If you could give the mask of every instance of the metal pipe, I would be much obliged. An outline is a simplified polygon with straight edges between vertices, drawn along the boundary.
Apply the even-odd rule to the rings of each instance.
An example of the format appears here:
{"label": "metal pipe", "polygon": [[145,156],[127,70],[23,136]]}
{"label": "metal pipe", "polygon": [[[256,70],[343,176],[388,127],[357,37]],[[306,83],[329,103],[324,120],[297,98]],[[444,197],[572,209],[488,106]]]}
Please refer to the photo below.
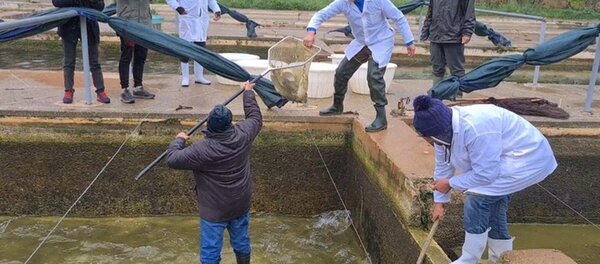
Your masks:
{"label": "metal pipe", "polygon": [[[538,65],[539,66],[535,66],[534,71],[533,83],[533,87],[539,86],[538,85],[539,76],[540,70],[540,66]],[[546,26],[546,21],[542,22],[541,27],[539,39],[539,42],[540,44],[544,42],[545,38]]]}
{"label": "metal pipe", "polygon": [[0,31],[8,31],[20,28],[37,25],[48,22],[60,20],[73,17],[78,16],[77,11],[73,10],[68,10],[70,11],[63,12],[56,14],[52,14],[36,17],[26,18],[14,21],[4,22],[0,23]]}
{"label": "metal pipe", "polygon": [[476,12],[479,12],[484,13],[497,15],[504,16],[519,18],[534,20],[540,21],[542,22],[546,22],[546,21],[544,17],[534,16],[522,14],[505,12],[497,11],[482,9],[475,9]]}
{"label": "metal pipe", "polygon": [[89,52],[87,28],[87,22],[85,16],[79,16],[80,23],[81,43],[82,47],[83,67],[83,75],[85,91],[86,91],[85,98],[85,104],[92,104],[92,97],[90,83],[90,73],[89,56]]}
{"label": "metal pipe", "polygon": [[600,62],[600,38],[599,36],[596,40],[597,46],[596,45],[595,58],[593,64],[590,81],[589,82],[588,91],[586,99],[584,111],[586,112],[590,112],[595,88]]}

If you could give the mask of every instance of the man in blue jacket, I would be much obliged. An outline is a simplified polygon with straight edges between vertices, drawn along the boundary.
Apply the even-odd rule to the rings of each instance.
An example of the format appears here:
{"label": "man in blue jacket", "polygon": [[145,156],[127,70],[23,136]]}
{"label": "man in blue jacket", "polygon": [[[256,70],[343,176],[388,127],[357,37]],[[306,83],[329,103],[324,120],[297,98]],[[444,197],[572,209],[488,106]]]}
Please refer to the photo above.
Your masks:
{"label": "man in blue jacket", "polygon": [[333,98],[333,105],[328,108],[321,110],[319,114],[324,116],[333,115],[339,115],[343,113],[343,102],[348,86],[348,81],[363,63],[368,62],[367,78],[371,99],[374,103],[374,107],[376,111],[376,119],[364,129],[368,132],[376,132],[387,128],[387,122],[385,108],[387,101],[385,93],[385,86],[384,75],[394,47],[394,30],[386,20],[392,20],[400,32],[407,47],[408,56],[413,56],[415,52],[414,39],[407,20],[400,10],[393,5],[389,0],[336,0],[315,14],[309,22],[304,40],[304,44],[308,47],[313,45],[317,29],[322,23],[339,14],[343,13],[347,18],[355,38],[351,42],[345,50],[345,57],[340,63],[336,70],[334,84],[335,92]]}
{"label": "man in blue jacket", "polygon": [[252,143],[262,128],[262,116],[253,91],[254,85],[247,82],[244,86],[243,100],[244,104],[245,120],[232,125],[232,115],[230,110],[222,105],[218,105],[210,112],[204,139],[185,148],[185,142],[190,138],[183,132],[179,133],[174,141],[170,144],[167,157],[168,166],[175,169],[192,170],[196,181],[196,194],[200,217],[200,242],[201,246],[200,259],[203,264],[219,263],[223,241],[223,235],[225,228],[229,232],[231,245],[234,251],[238,264],[249,263],[251,249],[248,234],[249,217],[252,189],[252,178],[249,157]]}
{"label": "man in blue jacket", "polygon": [[453,263],[458,264],[476,264],[488,245],[488,259],[495,263],[502,253],[512,249],[514,238],[509,235],[506,214],[512,194],[542,181],[556,169],[557,163],[549,143],[540,131],[525,119],[510,111],[493,105],[477,105],[448,107],[439,100],[426,96],[418,96],[413,103],[415,113],[413,122],[415,130],[421,135],[432,139],[434,143],[435,159],[434,181],[432,185],[434,202],[432,217],[435,220],[444,218],[444,204],[450,202],[450,190],[454,189],[465,193],[463,223],[465,231],[465,237],[461,257]]}
{"label": "man in blue jacket", "polygon": [[[63,103],[68,104],[73,103],[74,89],[74,74],[76,59],[76,49],[78,41],[81,38],[79,17],[73,17],[64,24],[58,27],[58,34],[61,38],[64,52],[64,67],[63,65],[65,94],[63,98]],[[97,96],[97,101],[107,104],[111,102],[109,97],[106,95],[102,71],[98,58],[98,52],[100,37],[98,21],[87,19],[87,33],[88,49],[90,69]],[[92,8],[101,11],[104,9],[105,4],[103,0],[52,0],[54,7],[83,7]]]}

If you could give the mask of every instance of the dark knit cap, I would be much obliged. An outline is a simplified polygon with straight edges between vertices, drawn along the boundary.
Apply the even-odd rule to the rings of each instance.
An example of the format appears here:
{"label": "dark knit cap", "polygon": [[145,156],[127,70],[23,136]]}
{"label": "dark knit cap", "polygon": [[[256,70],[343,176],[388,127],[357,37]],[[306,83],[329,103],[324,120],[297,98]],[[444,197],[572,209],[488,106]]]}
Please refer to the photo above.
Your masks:
{"label": "dark knit cap", "polygon": [[413,103],[414,111],[415,112],[413,122],[414,128],[423,136],[437,136],[442,134],[451,129],[452,123],[452,111],[448,106],[444,105],[442,101],[426,95],[416,97]]}
{"label": "dark knit cap", "polygon": [[208,130],[212,132],[220,133],[225,131],[231,127],[232,117],[232,112],[225,106],[220,104],[220,105],[215,106],[209,115],[208,122],[207,120],[208,126]]}

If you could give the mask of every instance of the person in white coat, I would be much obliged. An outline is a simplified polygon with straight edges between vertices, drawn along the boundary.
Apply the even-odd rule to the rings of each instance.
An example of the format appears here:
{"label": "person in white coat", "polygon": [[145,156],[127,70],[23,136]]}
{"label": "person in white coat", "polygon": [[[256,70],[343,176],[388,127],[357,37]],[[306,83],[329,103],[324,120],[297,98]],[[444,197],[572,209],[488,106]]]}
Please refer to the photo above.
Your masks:
{"label": "person in white coat", "polygon": [[464,204],[463,223],[465,231],[465,239],[460,258],[452,263],[475,264],[480,259],[487,245],[489,260],[496,262],[503,252],[511,250],[514,238],[509,235],[508,230],[506,213],[512,194],[542,181],[556,169],[557,165],[551,146],[541,132],[525,119],[510,111],[493,105],[477,105],[448,107],[439,100],[424,95],[415,98],[413,105],[415,113],[413,122],[415,130],[422,136],[430,138],[434,142],[435,160],[434,180],[432,184],[434,203],[432,218],[435,220],[444,218],[444,204],[450,201],[450,190],[454,189],[465,193]]}
{"label": "person in white coat", "polygon": [[394,38],[395,32],[388,22],[388,19],[393,21],[400,32],[407,47],[408,56],[413,56],[415,52],[414,39],[407,20],[400,10],[394,6],[390,0],[335,0],[326,7],[315,14],[309,22],[304,40],[305,46],[309,47],[313,45],[317,29],[324,22],[341,13],[345,15],[349,23],[355,38],[350,43],[345,51],[345,58],[340,62],[335,74],[334,85],[335,91],[333,99],[333,105],[327,109],[321,110],[319,114],[325,116],[343,114],[343,102],[350,78],[359,68],[363,63],[368,62],[367,82],[370,90],[370,95],[376,111],[376,119],[364,129],[368,132],[376,132],[387,128],[387,122],[385,110],[387,103],[385,92],[385,82],[383,76],[386,70],[387,65],[390,60],[394,46]]}
{"label": "person in white coat", "polygon": [[[202,47],[206,47],[206,43],[207,39],[209,22],[209,7],[214,13],[214,21],[218,21],[221,16],[221,12],[216,0],[167,0],[167,4],[178,13],[178,31],[179,37],[187,41],[192,42]],[[210,85],[210,81],[204,78],[203,73],[203,68],[198,62],[194,61],[194,71],[195,83]],[[189,59],[181,60],[181,66],[182,76],[181,87],[189,87]]]}

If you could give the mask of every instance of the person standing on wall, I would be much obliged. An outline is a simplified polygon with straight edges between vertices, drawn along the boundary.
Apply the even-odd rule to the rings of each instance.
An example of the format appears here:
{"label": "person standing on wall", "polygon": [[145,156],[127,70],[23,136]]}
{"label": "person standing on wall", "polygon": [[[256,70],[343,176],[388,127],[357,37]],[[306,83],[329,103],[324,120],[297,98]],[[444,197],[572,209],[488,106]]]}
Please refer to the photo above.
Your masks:
{"label": "person standing on wall", "polygon": [[430,57],[433,69],[432,76],[434,85],[444,79],[447,65],[452,76],[461,77],[465,75],[464,64],[465,60],[464,53],[464,47],[470,40],[475,28],[476,20],[475,15],[474,0],[449,1],[445,0],[430,0],[428,12],[421,33],[421,41],[430,41]]}
{"label": "person standing on wall", "polygon": [[[209,23],[209,15],[208,8],[214,11],[214,21],[218,21],[221,16],[221,12],[216,0],[167,0],[167,4],[172,8],[177,11],[179,22],[178,29],[179,37],[183,39],[194,43],[202,47],[206,47],[206,43]],[[195,83],[206,85],[211,85],[210,81],[204,78],[203,73],[203,68],[198,62],[194,61],[194,71]],[[189,59],[181,60],[181,66],[182,76],[181,87],[189,87],[189,67],[188,63]]]}
{"label": "person standing on wall", "polygon": [[[143,77],[144,65],[147,57],[148,49],[139,45],[133,41],[119,35],[121,44],[121,53],[119,63],[119,75],[122,92],[121,93],[121,101],[124,103],[135,103],[135,98],[146,99],[154,99],[155,95],[144,90],[143,83]],[[117,6],[117,16],[128,20],[144,24],[151,27],[151,19],[150,0],[116,0]],[[129,81],[130,65],[133,59],[133,64],[132,71],[134,83],[133,90],[133,95],[129,89]]]}
{"label": "person standing on wall", "polygon": [[319,112],[321,116],[338,115],[343,113],[343,102],[348,86],[348,82],[351,77],[359,68],[362,64],[368,62],[368,69],[367,80],[370,91],[370,95],[376,111],[376,119],[364,129],[368,132],[376,132],[387,128],[387,122],[385,108],[387,101],[385,93],[385,82],[383,77],[394,47],[394,30],[386,20],[392,20],[400,32],[407,47],[408,56],[413,56],[415,52],[414,39],[407,20],[400,10],[394,6],[390,0],[335,0],[326,7],[315,14],[309,22],[304,40],[305,46],[309,47],[313,45],[317,29],[324,22],[341,13],[345,15],[349,22],[354,38],[345,50],[345,57],[340,63],[335,73],[334,86],[335,90],[332,106]]}
{"label": "person standing on wall", "polygon": [[[444,219],[444,204],[450,201],[450,190],[454,189],[465,193],[463,223],[465,231],[465,239],[460,258],[452,263],[465,264],[476,264],[481,257],[487,245],[489,260],[495,263],[503,252],[511,250],[514,238],[508,233],[507,210],[513,194],[542,181],[556,169],[557,163],[549,142],[540,131],[525,119],[514,113],[494,105],[477,105],[448,107],[439,100],[424,95],[415,98],[413,105],[415,113],[413,121],[415,130],[422,136],[430,139],[434,142],[435,160],[434,180],[432,184],[434,203],[432,215],[433,220]],[[461,174],[455,176],[455,169]]]}
{"label": "person standing on wall", "polygon": [[254,85],[246,81],[244,85],[243,100],[245,119],[232,126],[232,112],[223,105],[216,105],[209,115],[204,139],[185,148],[185,144],[189,137],[185,132],[179,133],[169,146],[167,157],[168,166],[175,169],[192,170],[196,181],[196,194],[200,217],[200,261],[204,264],[220,263],[224,229],[228,230],[230,237],[230,242],[236,256],[237,264],[249,264],[251,251],[248,231],[252,190],[252,178],[250,164],[250,153],[252,144],[262,127],[262,116],[253,91]]}
{"label": "person standing on wall", "polygon": [[[61,38],[64,54],[64,64],[63,68],[64,76],[64,83],[65,93],[63,99],[63,104],[70,104],[73,102],[74,90],[74,73],[76,61],[76,49],[78,41],[81,37],[79,17],[74,17],[58,27],[58,34]],[[111,102],[110,98],[106,95],[104,81],[100,63],[99,64],[98,56],[100,37],[99,26],[97,21],[87,19],[87,32],[88,50],[90,69],[97,96],[97,101],[103,103],[107,104]],[[103,0],[52,0],[54,7],[83,7],[92,8],[101,11],[104,9],[105,4]]]}

